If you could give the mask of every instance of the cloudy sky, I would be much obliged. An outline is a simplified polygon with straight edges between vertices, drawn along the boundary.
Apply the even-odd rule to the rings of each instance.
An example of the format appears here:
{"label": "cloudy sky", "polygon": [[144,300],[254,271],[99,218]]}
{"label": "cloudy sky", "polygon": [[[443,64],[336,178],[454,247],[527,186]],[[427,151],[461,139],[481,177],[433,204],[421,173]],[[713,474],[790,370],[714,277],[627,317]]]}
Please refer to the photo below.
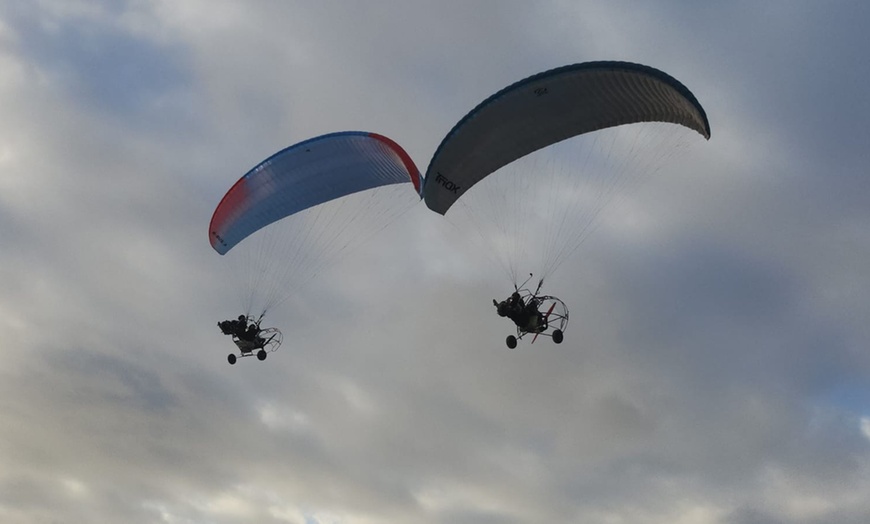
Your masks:
{"label": "cloudy sky", "polygon": [[[580,522],[610,524],[856,524],[870,521],[870,190],[868,181],[870,5],[862,1],[679,2],[453,1],[304,2],[271,0],[0,0],[0,511],[2,522],[263,523],[331,524]],[[545,340],[510,351],[503,345],[510,328],[489,303],[510,285],[450,239],[452,228],[421,204],[293,296],[271,320],[285,332],[284,346],[265,361],[225,362],[231,347],[214,322],[237,314],[221,259],[208,245],[207,220],[226,189],[254,164],[289,144],[332,131],[367,130],[398,140],[423,171],[447,130],[478,102],[510,83],[546,69],[590,60],[628,60],[660,68],[687,84],[707,110],[713,134],[631,194],[630,205],[608,208],[596,233],[550,278],[551,291],[569,303],[572,323],[561,346]]]}

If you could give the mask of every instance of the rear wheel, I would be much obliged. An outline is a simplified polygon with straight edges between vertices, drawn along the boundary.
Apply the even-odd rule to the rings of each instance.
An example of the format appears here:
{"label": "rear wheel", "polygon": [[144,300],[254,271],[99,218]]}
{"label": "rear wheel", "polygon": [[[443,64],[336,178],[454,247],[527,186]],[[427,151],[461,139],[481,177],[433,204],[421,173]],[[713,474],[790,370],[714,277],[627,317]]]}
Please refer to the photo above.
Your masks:
{"label": "rear wheel", "polygon": [[266,359],[267,355],[266,351],[263,349],[262,349],[257,352],[257,356],[258,360],[262,361]]}
{"label": "rear wheel", "polygon": [[561,330],[557,329],[553,331],[552,336],[553,341],[557,344],[560,344],[563,340],[563,333]]}
{"label": "rear wheel", "polygon": [[506,342],[508,348],[513,349],[517,347],[517,339],[515,336],[511,335],[507,337]]}
{"label": "rear wheel", "polygon": [[234,365],[236,362],[237,358],[235,354],[229,354],[227,358],[228,362],[230,365]]}

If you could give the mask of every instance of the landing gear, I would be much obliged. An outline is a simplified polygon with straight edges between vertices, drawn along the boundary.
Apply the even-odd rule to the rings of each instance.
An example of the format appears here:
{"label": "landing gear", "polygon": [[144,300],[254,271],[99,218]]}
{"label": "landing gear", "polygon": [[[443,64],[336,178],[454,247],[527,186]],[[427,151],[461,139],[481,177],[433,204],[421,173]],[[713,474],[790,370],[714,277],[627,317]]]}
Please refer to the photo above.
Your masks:
{"label": "landing gear", "polygon": [[515,349],[517,346],[517,337],[513,335],[509,335],[506,339],[506,343],[507,347],[511,349]]}

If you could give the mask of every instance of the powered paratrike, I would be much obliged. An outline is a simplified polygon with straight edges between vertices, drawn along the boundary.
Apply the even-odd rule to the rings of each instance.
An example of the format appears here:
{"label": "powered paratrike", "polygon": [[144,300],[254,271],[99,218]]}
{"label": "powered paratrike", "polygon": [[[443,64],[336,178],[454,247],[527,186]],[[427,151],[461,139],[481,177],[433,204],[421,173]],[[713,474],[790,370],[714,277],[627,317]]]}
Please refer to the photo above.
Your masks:
{"label": "powered paratrike", "polygon": [[496,308],[499,315],[510,318],[516,326],[516,335],[509,335],[506,340],[507,346],[512,349],[516,348],[518,341],[529,334],[533,335],[532,344],[539,335],[551,337],[556,344],[560,344],[563,340],[569,317],[569,313],[566,304],[560,299],[551,295],[544,295],[540,293],[543,282],[542,278],[534,292],[525,287],[528,280],[521,285],[515,287],[515,291],[506,299],[500,302],[493,300],[493,304]]}

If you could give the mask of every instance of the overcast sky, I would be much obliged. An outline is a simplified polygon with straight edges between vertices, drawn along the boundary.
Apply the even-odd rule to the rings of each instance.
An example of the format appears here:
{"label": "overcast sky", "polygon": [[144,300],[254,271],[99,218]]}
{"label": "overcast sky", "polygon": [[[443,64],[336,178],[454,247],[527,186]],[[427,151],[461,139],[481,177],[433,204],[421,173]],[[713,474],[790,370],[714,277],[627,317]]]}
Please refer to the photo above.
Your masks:
{"label": "overcast sky", "polygon": [[[870,521],[870,136],[868,5],[867,1],[665,2],[511,1],[0,0],[0,472],[0,521],[7,523],[104,522],[357,524],[381,522],[416,523],[860,524]],[[214,323],[237,314],[222,262],[208,244],[208,219],[228,186],[260,160],[293,143],[331,131],[362,130],[385,134],[405,147],[422,171],[449,128],[481,100],[514,81],[550,68],[593,60],[628,60],[665,70],[690,88],[707,110],[713,134],[631,194],[631,217],[622,206],[608,209],[599,228],[548,282],[571,309],[571,325],[561,346],[547,339],[509,351],[503,342],[511,326],[495,315],[490,300],[506,294],[510,284],[448,238],[454,230],[422,204],[309,284],[270,320],[285,333],[284,346],[265,361],[225,362],[232,345]]]}

